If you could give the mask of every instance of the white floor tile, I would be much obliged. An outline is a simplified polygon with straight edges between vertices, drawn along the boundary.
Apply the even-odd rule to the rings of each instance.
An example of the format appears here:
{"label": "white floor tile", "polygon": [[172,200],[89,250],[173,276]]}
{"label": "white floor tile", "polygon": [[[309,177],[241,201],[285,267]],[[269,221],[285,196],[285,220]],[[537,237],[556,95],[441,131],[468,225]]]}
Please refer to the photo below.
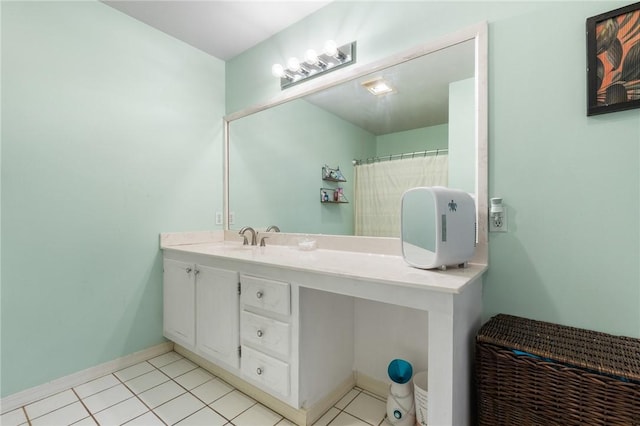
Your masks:
{"label": "white floor tile", "polygon": [[95,420],[91,417],[87,417],[77,422],[72,424],[71,426],[96,426],[98,425]]}
{"label": "white floor tile", "polygon": [[281,421],[276,424],[276,426],[296,426],[295,424],[288,420],[283,418]]}
{"label": "white floor tile", "polygon": [[232,419],[256,403],[252,398],[251,398],[237,390],[234,390],[216,401],[209,406],[228,419]]}
{"label": "white floor tile", "polygon": [[197,365],[188,360],[183,358],[183,359],[174,362],[166,365],[160,368],[160,370],[170,377],[174,378],[197,368]]}
{"label": "white floor tile", "polygon": [[37,418],[31,421],[31,426],[48,426],[69,425],[87,417],[90,415],[83,406],[80,401],[76,402],[58,409],[43,416]]}
{"label": "white floor tile", "polygon": [[257,425],[266,426],[272,426],[277,424],[283,417],[260,404],[256,404],[233,419],[233,424],[236,426],[253,426]]}
{"label": "white floor tile", "polygon": [[81,398],[85,398],[92,395],[100,392],[111,387],[118,385],[120,382],[114,375],[110,374],[86,383],[82,385],[78,386],[74,388],[77,394]]}
{"label": "white floor tile", "polygon": [[121,381],[125,382],[148,372],[154,370],[154,366],[145,361],[126,368],[114,373]]}
{"label": "white floor tile", "polygon": [[214,376],[205,370],[201,368],[197,368],[186,373],[174,378],[174,380],[182,386],[189,390],[190,390],[212,379]]}
{"label": "white floor tile", "polygon": [[0,416],[0,425],[5,426],[17,426],[22,424],[27,423],[27,419],[23,409],[21,408],[5,413]]}
{"label": "white floor tile", "polygon": [[170,380],[167,376],[160,371],[155,368],[154,370],[130,380],[125,382],[125,384],[130,390],[136,394],[139,394]]}
{"label": "white floor tile", "polygon": [[314,426],[326,426],[341,412],[336,408],[333,407],[328,411],[319,419],[312,425]]}
{"label": "white floor tile", "polygon": [[164,422],[163,422],[152,412],[150,411],[124,424],[127,426],[165,426]]}
{"label": "white floor tile", "polygon": [[350,415],[349,413],[341,412],[328,426],[371,426],[371,425]]}
{"label": "white floor tile", "polygon": [[25,409],[29,418],[34,419],[58,409],[78,401],[77,397],[72,390],[67,390],[33,403],[26,406]]}
{"label": "white floor tile", "polygon": [[334,405],[337,408],[341,410],[349,404],[360,392],[359,390],[353,389],[350,391]]}
{"label": "white floor tile", "polygon": [[123,385],[118,385],[83,399],[83,402],[92,414],[97,413],[134,396],[135,395]]}
{"label": "white floor tile", "polygon": [[169,381],[146,391],[138,395],[139,398],[152,409],[186,392],[185,390],[173,381]]}
{"label": "white floor tile", "polygon": [[203,403],[192,395],[188,393],[186,393],[154,409],[154,412],[167,424],[172,425],[186,418],[205,407]]}
{"label": "white floor tile", "polygon": [[160,368],[168,364],[179,360],[183,358],[181,355],[173,351],[171,351],[157,357],[153,358],[147,361],[157,368]]}
{"label": "white floor tile", "polygon": [[347,405],[344,411],[371,424],[378,425],[384,418],[386,411],[386,403],[365,393],[360,393],[352,402]]}
{"label": "white floor tile", "polygon": [[214,379],[191,390],[191,394],[192,393],[207,404],[210,404],[232,391],[234,388],[223,381],[219,379]]}
{"label": "white floor tile", "polygon": [[132,397],[93,415],[100,425],[120,425],[150,410],[136,397]]}
{"label": "white floor tile", "polygon": [[227,424],[227,420],[223,417],[216,413],[209,407],[206,407],[195,413],[183,420],[176,424],[182,426],[200,426],[204,425],[211,426],[222,426]]}

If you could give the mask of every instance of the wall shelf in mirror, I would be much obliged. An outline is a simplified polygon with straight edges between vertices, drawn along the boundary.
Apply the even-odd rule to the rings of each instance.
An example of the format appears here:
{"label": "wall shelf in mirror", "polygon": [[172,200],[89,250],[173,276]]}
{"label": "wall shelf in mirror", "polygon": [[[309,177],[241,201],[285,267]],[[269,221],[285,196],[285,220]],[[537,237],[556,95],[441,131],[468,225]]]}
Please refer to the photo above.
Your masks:
{"label": "wall shelf in mirror", "polygon": [[347,181],[340,170],[339,166],[334,169],[330,168],[328,165],[322,166],[322,178],[324,181],[339,182],[345,182]]}
{"label": "wall shelf in mirror", "polygon": [[349,203],[348,199],[344,195],[343,188],[320,188],[320,199],[321,203],[334,204],[344,204]]}

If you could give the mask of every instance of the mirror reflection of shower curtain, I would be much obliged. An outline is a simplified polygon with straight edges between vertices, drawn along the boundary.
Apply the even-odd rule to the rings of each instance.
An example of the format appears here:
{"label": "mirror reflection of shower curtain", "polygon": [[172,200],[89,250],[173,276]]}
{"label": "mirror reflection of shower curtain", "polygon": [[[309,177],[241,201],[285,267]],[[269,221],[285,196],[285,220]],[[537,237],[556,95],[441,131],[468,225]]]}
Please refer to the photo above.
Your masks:
{"label": "mirror reflection of shower curtain", "polygon": [[423,186],[448,186],[448,156],[443,154],[423,157],[379,162],[368,164],[363,164],[355,167],[355,204],[354,208],[355,220],[355,236],[400,237],[400,214],[402,194],[408,189]]}

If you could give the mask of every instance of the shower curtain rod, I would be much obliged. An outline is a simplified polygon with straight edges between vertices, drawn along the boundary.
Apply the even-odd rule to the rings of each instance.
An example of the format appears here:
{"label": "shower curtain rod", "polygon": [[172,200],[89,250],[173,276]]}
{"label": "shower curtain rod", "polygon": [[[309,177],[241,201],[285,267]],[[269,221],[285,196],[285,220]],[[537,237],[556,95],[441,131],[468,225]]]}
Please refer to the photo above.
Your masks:
{"label": "shower curtain rod", "polygon": [[397,159],[414,158],[417,156],[437,155],[441,153],[448,153],[448,148],[439,149],[423,151],[409,152],[410,153],[393,154],[385,156],[367,158],[366,160],[359,159],[355,159],[351,162],[355,166],[365,164],[369,164],[382,161],[389,161],[393,159]]}

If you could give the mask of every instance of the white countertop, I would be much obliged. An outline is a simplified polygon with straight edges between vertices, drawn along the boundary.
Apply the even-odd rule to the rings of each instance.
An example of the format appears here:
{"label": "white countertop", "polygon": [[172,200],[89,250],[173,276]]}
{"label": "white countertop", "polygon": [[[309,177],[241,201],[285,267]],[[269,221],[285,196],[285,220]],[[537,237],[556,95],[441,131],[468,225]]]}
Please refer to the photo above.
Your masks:
{"label": "white countertop", "polygon": [[379,254],[327,249],[317,249],[309,251],[300,250],[297,246],[267,245],[267,247],[245,246],[236,241],[210,241],[190,244],[183,240],[176,244],[165,238],[160,246],[164,250],[205,255],[225,259],[230,259],[300,271],[304,271],[334,276],[421,288],[444,293],[460,293],[466,285],[482,274],[487,269],[487,265],[471,264],[466,268],[452,268],[445,271],[417,269],[408,265],[401,256],[389,254]]}

